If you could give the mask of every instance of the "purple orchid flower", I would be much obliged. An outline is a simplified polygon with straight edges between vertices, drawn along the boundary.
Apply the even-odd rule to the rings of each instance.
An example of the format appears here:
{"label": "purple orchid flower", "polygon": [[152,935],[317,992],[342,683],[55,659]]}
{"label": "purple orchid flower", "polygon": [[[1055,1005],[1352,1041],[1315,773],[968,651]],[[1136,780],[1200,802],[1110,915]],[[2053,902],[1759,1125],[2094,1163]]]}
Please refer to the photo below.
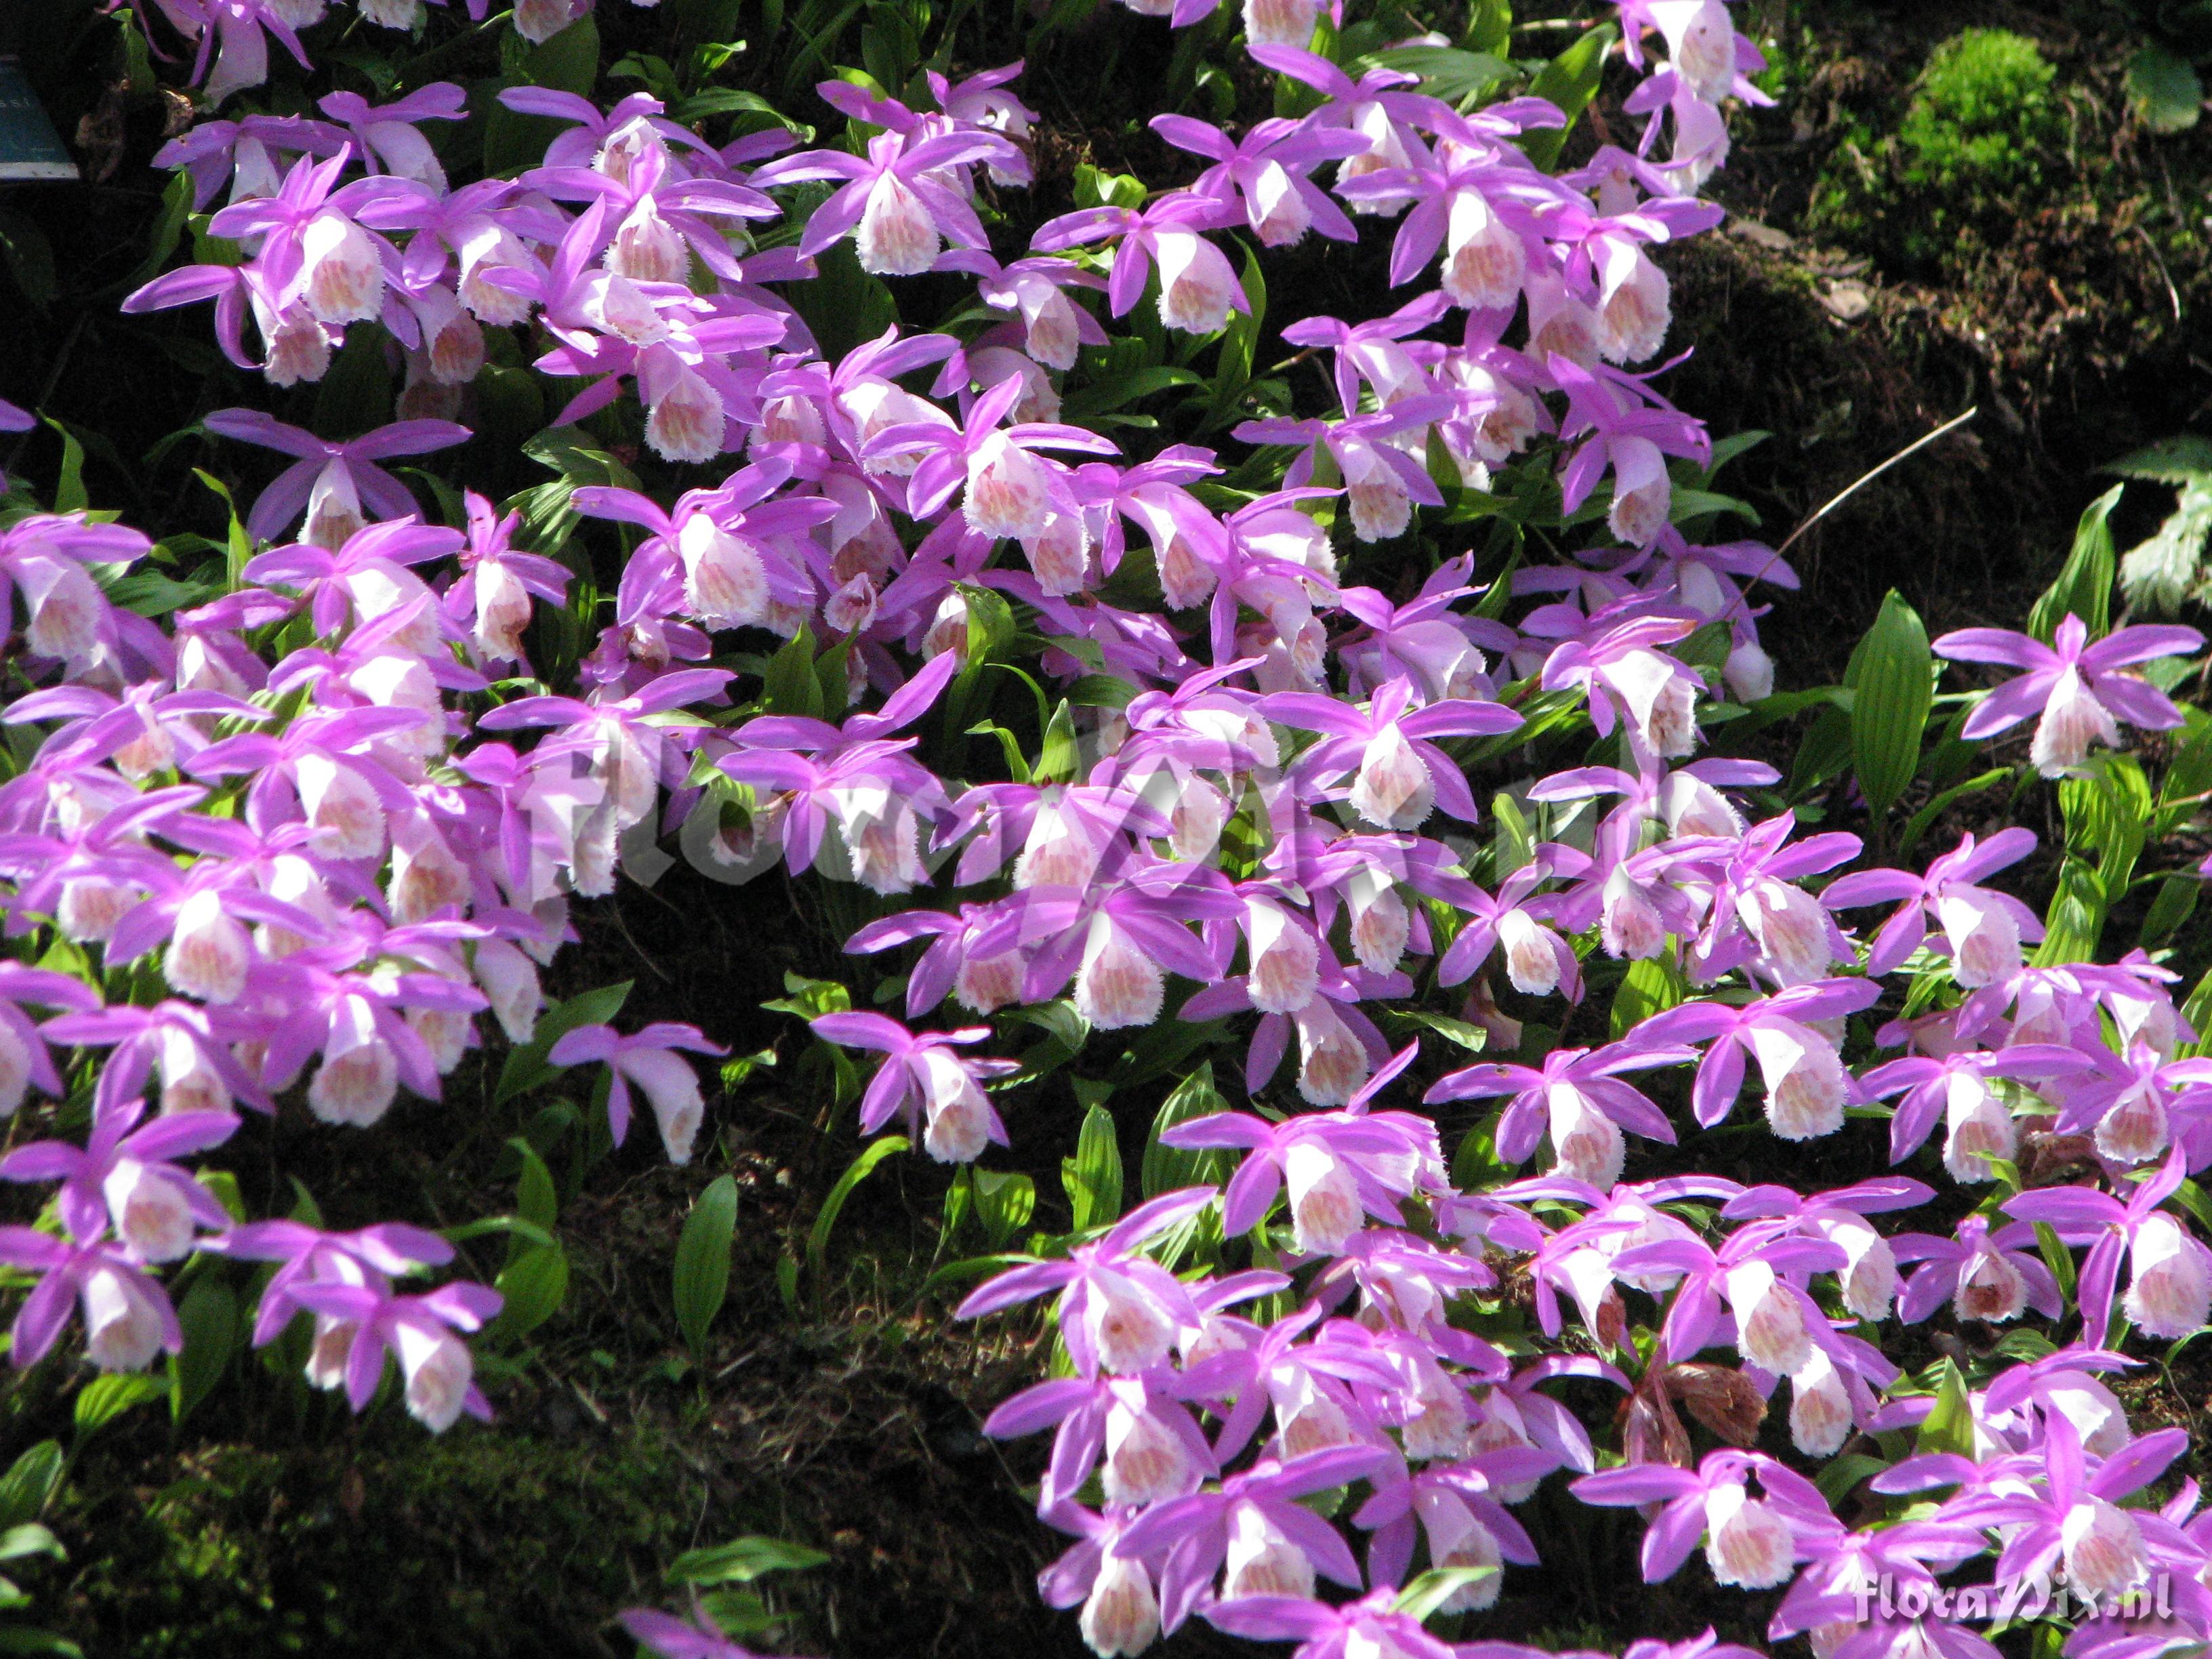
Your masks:
{"label": "purple orchid flower", "polygon": [[2021,945],[2044,938],[2041,921],[2017,899],[1981,887],[1982,878],[2027,858],[2037,844],[2033,831],[2016,826],[2000,830],[1978,845],[1972,834],[1964,835],[1958,848],[1932,861],[1923,876],[1894,870],[1857,872],[1838,878],[1820,895],[1822,904],[1835,910],[1903,902],[1878,933],[1869,952],[1867,971],[1871,977],[1893,972],[1924,942],[1931,918],[1942,930],[1952,959],[1954,981],[1973,990],[2002,980],[2021,965]]}
{"label": "purple orchid flower", "polygon": [[167,1293],[143,1270],[125,1243],[102,1240],[76,1244],[28,1228],[0,1226],[0,1263],[39,1273],[40,1280],[26,1297],[11,1328],[9,1358],[18,1370],[33,1365],[51,1350],[76,1304],[85,1323],[87,1350],[96,1366],[108,1372],[143,1371],[160,1352],[177,1353],[183,1346],[183,1333]]}
{"label": "purple orchid flower", "polygon": [[419,455],[465,442],[472,435],[468,428],[447,421],[404,421],[384,426],[359,438],[333,443],[248,409],[216,410],[202,424],[220,435],[276,450],[300,458],[257,498],[246,518],[246,532],[258,541],[274,543],[279,533],[306,514],[302,539],[335,550],[368,524],[369,512],[384,520],[414,518],[419,511],[410,491],[375,463],[398,457]]}
{"label": "purple orchid flower", "polygon": [[236,1130],[239,1120],[229,1113],[195,1111],[164,1116],[143,1127],[137,1127],[144,1108],[142,1100],[99,1115],[85,1147],[57,1139],[27,1143],[0,1158],[0,1182],[61,1182],[57,1199],[62,1219],[78,1245],[93,1244],[112,1225],[116,1237],[143,1262],[176,1261],[192,1252],[198,1227],[218,1233],[230,1227],[230,1218],[216,1196],[173,1159],[219,1146]]}
{"label": "purple orchid flower", "polygon": [[932,1156],[943,1162],[972,1162],[988,1144],[1009,1145],[1003,1123],[981,1090],[981,1080],[1018,1071],[1018,1061],[965,1058],[952,1051],[956,1046],[986,1041],[992,1034],[988,1026],[917,1034],[883,1015],[862,1011],[821,1015],[810,1023],[814,1034],[832,1043],[879,1051],[885,1056],[862,1096],[860,1128],[872,1134],[896,1115],[905,1119],[909,1137],[918,1136]]}
{"label": "purple orchid flower", "polygon": [[2139,678],[2118,672],[2134,665],[2200,651],[2205,642],[2197,629],[2179,625],[2137,625],[2123,628],[2090,644],[2086,624],[2071,612],[2059,623],[2051,646],[2010,630],[1981,628],[1953,631],[1933,641],[1935,653],[1953,660],[1994,664],[2027,671],[1981,699],[1960,732],[1968,740],[1990,737],[2035,715],[2038,720],[2029,760],[2045,776],[2059,776],[2082,767],[2093,743],[2118,748],[2119,720],[2145,730],[2166,730],[2180,724],[2182,716],[2169,697]]}
{"label": "purple orchid flower", "polygon": [[608,1115],[610,1130],[617,1146],[625,1139],[631,1110],[630,1085],[643,1091],[654,1114],[669,1158],[678,1165],[687,1164],[705,1109],[695,1069],[677,1050],[720,1056],[728,1051],[689,1024],[655,1021],[627,1036],[604,1024],[579,1026],[563,1034],[547,1053],[548,1062],[559,1067],[595,1061],[605,1064],[609,1073]]}
{"label": "purple orchid flower", "polygon": [[1307,176],[1315,166],[1364,152],[1369,146],[1364,136],[1313,125],[1309,121],[1274,118],[1261,121],[1235,142],[1213,125],[1183,115],[1154,116],[1149,125],[1170,144],[1213,163],[1187,187],[1193,195],[1219,202],[1227,213],[1241,204],[1241,218],[1266,246],[1293,246],[1310,229],[1338,240],[1355,240],[1357,233],[1350,221]]}
{"label": "purple orchid flower", "polygon": [[2020,1193],[2002,1205],[2005,1212],[2021,1220],[2050,1224],[2067,1244],[2091,1246],[2081,1265],[2076,1297],[2086,1340],[2100,1341],[2111,1323],[2121,1258],[2130,1257],[2135,1272],[2122,1306],[2127,1320],[2148,1335],[2172,1342],[2203,1327],[2212,1307],[2212,1256],[2177,1218],[2160,1208],[2187,1177],[2187,1161],[2178,1147],[2157,1171],[2145,1175],[2124,1200],[2081,1187],[2064,1187]]}

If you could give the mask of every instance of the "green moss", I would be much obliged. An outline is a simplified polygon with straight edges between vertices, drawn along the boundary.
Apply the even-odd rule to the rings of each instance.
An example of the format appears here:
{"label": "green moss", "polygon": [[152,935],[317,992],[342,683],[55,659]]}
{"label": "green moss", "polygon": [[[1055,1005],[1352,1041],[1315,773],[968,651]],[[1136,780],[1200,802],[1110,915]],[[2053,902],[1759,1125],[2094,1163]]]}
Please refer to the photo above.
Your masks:
{"label": "green moss", "polygon": [[1936,46],[1911,88],[1893,131],[1883,135],[1863,116],[1847,125],[1814,188],[1808,221],[1822,232],[1922,269],[1948,269],[1960,253],[2000,241],[2009,220],[2029,210],[2044,186],[2064,132],[2055,94],[2056,71],[2033,40],[2008,31],[1976,27],[1952,37]]}
{"label": "green moss", "polygon": [[125,1659],[233,1659],[240,1654],[402,1654],[414,1658],[604,1653],[592,1635],[614,1608],[658,1597],[660,1567],[685,1547],[701,1503],[700,1480],[662,1435],[641,1429],[583,1441],[538,1439],[508,1426],[495,1433],[462,1431],[440,1440],[312,1459],[236,1446],[211,1447],[173,1460],[167,1486],[109,1498],[100,1512],[64,1518],[64,1528],[95,1534],[100,1547],[76,1552],[89,1565],[64,1595],[61,1625],[87,1649]]}
{"label": "green moss", "polygon": [[1979,28],[1963,32],[1937,46],[1917,84],[1897,135],[1903,184],[1948,198],[1989,197],[2033,186],[2039,181],[2039,154],[2059,137],[2058,114],[2050,95],[2056,72],[2033,40],[2006,30]]}

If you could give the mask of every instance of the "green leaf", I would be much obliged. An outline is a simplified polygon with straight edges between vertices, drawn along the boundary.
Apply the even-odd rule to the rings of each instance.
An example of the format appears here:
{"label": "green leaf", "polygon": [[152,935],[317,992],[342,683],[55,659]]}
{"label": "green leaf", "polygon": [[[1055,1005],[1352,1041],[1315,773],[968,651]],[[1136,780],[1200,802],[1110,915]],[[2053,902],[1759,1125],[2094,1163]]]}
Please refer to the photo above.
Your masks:
{"label": "green leaf", "polygon": [[2203,884],[2203,878],[2191,871],[2170,874],[2163,879],[2141,927],[2138,942],[2148,951],[2165,945],[2191,916],[2198,902]]}
{"label": "green leaf", "polygon": [[556,1185],[544,1159],[527,1139],[519,1136],[509,1139],[508,1146],[515,1150],[521,1163],[515,1214],[549,1233],[557,1219],[559,1200]]}
{"label": "green leaf", "polygon": [[1431,1568],[1418,1576],[1401,1591],[1393,1607],[1393,1611],[1425,1622],[1459,1590],[1498,1576],[1501,1569],[1495,1565],[1486,1565]]}
{"label": "green leaf", "polygon": [[1161,1134],[1176,1125],[1224,1112],[1229,1107],[1216,1088],[1210,1060],[1186,1077],[1162,1103],[1152,1126],[1140,1164],[1140,1184],[1145,1199],[1216,1179],[1227,1160],[1221,1152],[1171,1147],[1162,1144]]}
{"label": "green leaf", "polygon": [[1832,1506],[1838,1505],[1867,1480],[1891,1467],[1886,1460],[1863,1453],[1854,1453],[1832,1458],[1821,1470],[1814,1483]]}
{"label": "green leaf", "polygon": [[1056,708],[1044,731],[1038,760],[1032,771],[1033,781],[1040,784],[1066,783],[1075,780],[1079,768],[1079,758],[1070,704],[1065,699]]}
{"label": "green leaf", "polygon": [[804,627],[771,657],[763,675],[763,696],[769,712],[780,715],[821,718],[824,715],[819,679],[815,672],[814,642],[810,630]]}
{"label": "green leaf", "polygon": [[64,1449],[58,1441],[47,1440],[36,1443],[20,1455],[0,1480],[0,1527],[11,1528],[33,1521],[44,1510],[59,1487],[64,1476],[66,1461]]}
{"label": "green leaf", "polygon": [[[507,77],[507,84],[550,88],[589,97],[595,90],[601,53],[596,19],[588,14],[523,53],[518,71]],[[563,125],[550,118],[524,114],[495,103],[488,112],[484,130],[483,169],[487,175],[506,176],[541,161],[550,140],[563,130]]]}
{"label": "green leaf", "polygon": [[82,1441],[127,1412],[168,1395],[170,1384],[164,1379],[141,1373],[103,1375],[87,1383],[76,1398],[72,1421],[78,1440]]}
{"label": "green leaf", "polygon": [[502,1104],[556,1078],[562,1068],[554,1066],[545,1056],[561,1036],[582,1025],[610,1024],[623,1006],[634,981],[625,981],[615,985],[599,988],[554,1005],[540,1015],[529,1042],[508,1052],[495,1090],[494,1104]]}
{"label": "green leaf", "polygon": [[1469,9],[1469,23],[1465,40],[1468,48],[1478,53],[1501,54],[1507,50],[1510,38],[1512,17],[1510,0],[1474,0]]}
{"label": "green leaf", "polygon": [[2197,125],[2204,98],[2203,85],[2188,59],[2155,40],[2141,47],[2130,58],[2125,70],[2128,97],[2140,120],[2154,134],[2169,135],[2186,131]]}
{"label": "green leaf", "polygon": [[738,1190],[733,1176],[725,1174],[710,1183],[693,1206],[680,1237],[674,1263],[674,1303],[678,1322],[695,1358],[703,1361],[710,1327],[726,1297],[738,1206]]}
{"label": "green leaf", "polygon": [[970,1166],[971,1189],[976,1216],[994,1250],[1003,1249],[1009,1240],[1031,1220],[1035,1212],[1036,1188],[1033,1179],[1024,1173],[988,1171]]}
{"label": "green leaf", "polygon": [[1121,1214],[1124,1194],[1124,1175],[1113,1115],[1103,1104],[1093,1103],[1088,1108],[1082,1124],[1075,1158],[1063,1161],[1063,1182],[1071,1202],[1073,1230],[1079,1234],[1109,1224]]}
{"label": "green leaf", "polygon": [[1434,46],[1414,46],[1387,48],[1364,57],[1361,64],[1412,72],[1421,78],[1420,90],[1463,111],[1497,84],[1515,74],[1511,64],[1488,52]]}
{"label": "green leaf", "polygon": [[811,1231],[806,1249],[806,1263],[809,1279],[817,1299],[823,1294],[828,1248],[836,1223],[852,1192],[886,1158],[910,1151],[910,1143],[905,1136],[891,1135],[870,1143],[842,1176],[828,1194]]}
{"label": "green leaf", "polygon": [[2039,599],[2031,611],[2028,632],[2039,641],[2049,645],[2060,622],[2069,613],[2079,617],[2087,626],[2091,639],[2100,637],[2109,628],[2111,595],[2117,571],[2117,556],[2108,518],[2120,499],[2124,486],[2115,486],[2086,509],[2080,520],[2072,550],[2057,578]]}
{"label": "green leaf", "polygon": [[1601,24],[1589,29],[1581,38],[1544,67],[1530,83],[1529,94],[1557,105],[1566,118],[1563,128],[1535,130],[1523,135],[1521,146],[1537,167],[1548,171],[1554,167],[1569,132],[1597,90],[1606,55],[1617,33],[1611,24]]}
{"label": "green leaf", "polygon": [[2013,776],[2012,769],[1997,767],[1936,793],[1911,816],[1899,840],[1901,852],[1910,852],[1944,810],[1959,799],[1990,788]]}
{"label": "green leaf", "polygon": [[2113,475],[2178,486],[2212,477],[2212,438],[2194,434],[2179,434],[2130,453],[2100,470]]}
{"label": "green leaf", "polygon": [[498,1275],[494,1285],[505,1301],[490,1329],[495,1340],[520,1343],[558,1311],[565,1297],[569,1272],[566,1253],[557,1243],[532,1246],[522,1251]]}
{"label": "green leaf", "polygon": [[2039,1253],[2057,1282],[2063,1299],[2069,1306],[2075,1303],[2077,1279],[2076,1267],[2072,1255],[2051,1224],[2039,1221],[2033,1224]]}
{"label": "green leaf", "polygon": [[185,1340],[181,1351],[168,1359],[168,1395],[173,1421],[181,1422],[213,1390],[227,1367],[237,1342],[239,1320],[237,1296],[226,1285],[213,1278],[200,1277],[184,1297],[176,1312]]}
{"label": "green leaf", "polygon": [[2062,869],[2057,886],[2046,915],[2046,937],[2033,957],[2034,966],[2045,967],[2094,960],[2107,912],[2106,891],[2095,870],[2079,858],[2069,858]]}
{"label": "green leaf", "polygon": [[1613,1000],[1610,1029],[1613,1040],[1620,1040],[1653,1015],[1681,1003],[1686,994],[1686,984],[1679,968],[1668,958],[1656,957],[1631,962]]}
{"label": "green leaf", "polygon": [[668,1567],[666,1577],[672,1583],[706,1586],[734,1582],[749,1583],[775,1572],[807,1570],[826,1564],[830,1558],[823,1552],[790,1541],[759,1536],[744,1536],[721,1545],[689,1551],[678,1556]]}
{"label": "green leaf", "polygon": [[1873,813],[1884,814],[1896,801],[1917,769],[1923,734],[1933,697],[1933,658],[1925,629],[1915,610],[1893,588],[1858,652],[1850,726],[1854,766],[1860,788]]}
{"label": "green leaf", "polygon": [[1916,1449],[1922,1453],[1948,1452],[1971,1457],[1973,1450],[1973,1420],[1965,1379],[1955,1363],[1948,1358],[1938,1363],[1940,1377],[1936,1392],[1936,1404],[1916,1433]]}

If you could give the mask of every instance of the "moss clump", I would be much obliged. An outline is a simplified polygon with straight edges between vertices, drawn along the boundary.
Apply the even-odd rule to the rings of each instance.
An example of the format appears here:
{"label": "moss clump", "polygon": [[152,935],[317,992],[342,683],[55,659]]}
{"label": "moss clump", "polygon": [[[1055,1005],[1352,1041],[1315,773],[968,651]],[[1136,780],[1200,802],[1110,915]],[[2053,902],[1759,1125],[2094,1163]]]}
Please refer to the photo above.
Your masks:
{"label": "moss clump", "polygon": [[2063,119],[2054,94],[2056,70],[2031,39],[2006,30],[1973,27],[1937,46],[1912,88],[1893,131],[1883,137],[1864,118],[1850,126],[1814,189],[1810,219],[1814,228],[1863,242],[1893,261],[1928,271],[1957,267],[1960,256],[2002,241],[2008,224],[2032,208],[2063,133]]}
{"label": "moss clump", "polygon": [[1972,203],[2033,188],[2040,182],[2039,155],[2059,137],[2059,116],[2051,96],[2055,71],[2033,40],[2008,31],[1978,27],[1963,32],[1938,46],[1919,79],[1897,134],[1901,180],[1907,188]]}

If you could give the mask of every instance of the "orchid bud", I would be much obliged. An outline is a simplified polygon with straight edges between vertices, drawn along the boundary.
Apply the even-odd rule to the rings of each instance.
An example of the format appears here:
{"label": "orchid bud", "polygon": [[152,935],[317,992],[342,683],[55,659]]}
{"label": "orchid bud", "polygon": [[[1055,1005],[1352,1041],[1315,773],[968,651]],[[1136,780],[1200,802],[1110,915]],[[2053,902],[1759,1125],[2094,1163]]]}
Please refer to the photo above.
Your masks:
{"label": "orchid bud", "polygon": [[1726,1270],[1725,1290],[1735,1321],[1736,1345],[1747,1360],[1775,1375],[1794,1375],[1808,1363],[1812,1345],[1799,1296],[1764,1261],[1752,1260]]}
{"label": "orchid bud", "polygon": [[1346,1105],[1371,1070],[1364,1047],[1326,998],[1316,996],[1293,1015],[1298,1036],[1300,1062],[1297,1085],[1302,1097],[1316,1107]]}
{"label": "orchid bud", "polygon": [[1847,1096],[1846,1079],[1837,1050],[1814,1031],[1791,1022],[1759,1024],[1747,1033],[1766,1088],[1765,1114],[1774,1133],[1783,1139],[1800,1141],[1832,1134],[1842,1127]]}
{"label": "orchid bud", "polygon": [[1423,760],[1395,721],[1374,735],[1367,744],[1348,799],[1364,821],[1383,829],[1413,830],[1425,822],[1434,807],[1436,786]]}
{"label": "orchid bud", "polygon": [[2178,1340],[2205,1325],[2212,1306],[2212,1279],[2208,1279],[2206,1252],[2171,1215],[2160,1212],[2151,1214],[2135,1231],[2129,1250],[2134,1275],[2122,1304],[2127,1318],[2147,1335],[2163,1340]]}
{"label": "orchid bud", "polygon": [[1158,1016],[1165,991],[1164,971],[1116,926],[1110,915],[1103,913],[1092,918],[1074,987],[1073,999],[1079,1012],[1097,1030],[1115,1030],[1151,1024]]}
{"label": "orchid bud", "polygon": [[980,534],[994,538],[1030,538],[1042,535],[1051,511],[1052,477],[1046,462],[1013,442],[1004,430],[988,434],[969,458],[963,512],[968,524]]}
{"label": "orchid bud", "polygon": [[95,1366],[110,1373],[145,1370],[164,1346],[163,1319],[144,1284],[104,1263],[93,1267],[80,1285],[80,1306],[87,1332],[87,1350]]}
{"label": "orchid bud", "polygon": [[1260,1595],[1289,1597],[1302,1601],[1312,1599],[1316,1583],[1315,1565],[1304,1551],[1255,1505],[1240,1503],[1231,1512],[1220,1599],[1225,1601]]}
{"label": "orchid bud", "polygon": [[434,1330],[410,1321],[402,1321],[394,1331],[394,1342],[404,1381],[404,1399],[408,1413],[436,1434],[451,1426],[461,1414],[472,1379],[472,1361],[467,1346],[449,1331]]}
{"label": "orchid bud", "polygon": [[2093,1133],[2097,1152],[2118,1163],[2142,1164],[2157,1157],[2166,1148],[2171,1133],[2168,1115],[2155,1082],[2145,1080],[2126,1090],[2102,1115]]}
{"label": "orchid bud", "polygon": [[1438,1607],[1437,1611],[1456,1613],[1486,1611],[1496,1605],[1502,1591],[1502,1556],[1498,1540],[1455,1492],[1432,1489],[1422,1491],[1414,1501],[1429,1540],[1431,1562],[1437,1569],[1493,1569],[1488,1576],[1456,1588]]}
{"label": "orchid bud", "polygon": [[307,1103],[320,1121],[367,1127],[380,1120],[392,1103],[398,1090],[398,1063],[389,1043],[379,1030],[370,1005],[362,995],[348,994],[332,1015],[322,1062],[307,1088]]}
{"label": "orchid bud", "polygon": [[1101,1554],[1097,1576],[1079,1615],[1079,1627],[1085,1643],[1100,1659],[1127,1659],[1149,1649],[1159,1633],[1158,1605],[1150,1576],[1141,1562],[1109,1553]]}
{"label": "orchid bud", "polygon": [[1735,641],[1722,670],[1724,681],[1739,703],[1756,703],[1772,695],[1775,683],[1773,660],[1756,640],[1740,638]]}
{"label": "orchid bud", "polygon": [[1385,872],[1364,866],[1354,872],[1345,887],[1350,916],[1350,943],[1361,964],[1375,973],[1389,973],[1397,969],[1410,939],[1411,915],[1404,900]]}
{"label": "orchid bud", "polygon": [[163,964],[165,977],[174,990],[208,1002],[227,1004],[236,1000],[243,994],[252,953],[251,940],[244,927],[224,911],[222,892],[210,887],[191,894],[179,908]]}
{"label": "orchid bud", "polygon": [[1196,334],[1211,334],[1225,328],[1231,309],[1242,309],[1243,293],[1230,264],[1219,249],[1194,231],[1169,226],[1156,233],[1155,246],[1159,283],[1158,310],[1164,325]]}
{"label": "orchid bud", "polygon": [[1318,993],[1318,946],[1311,933],[1296,925],[1280,905],[1267,898],[1253,897],[1245,902],[1245,922],[1250,964],[1247,984],[1253,1007],[1264,1014],[1288,1014],[1305,1007]]}
{"label": "orchid bud", "polygon": [[1527,250],[1520,234],[1504,223],[1479,190],[1460,189],[1451,195],[1441,288],[1455,303],[1473,310],[1500,309],[1516,305],[1527,271]]}
{"label": "orchid bud", "polygon": [[1853,1429],[1853,1413],[1848,1389],[1829,1355],[1817,1346],[1813,1348],[1807,1364],[1791,1376],[1792,1401],[1789,1419],[1793,1445],[1805,1455],[1825,1458],[1838,1453]]}
{"label": "orchid bud", "polygon": [[118,1159],[102,1181],[101,1188],[117,1236],[139,1256],[149,1262],[160,1263],[179,1260],[192,1251],[196,1229],[189,1205],[174,1180],[164,1176],[138,1160],[126,1157]]}
{"label": "orchid bud", "polygon": [[2060,1541],[2068,1587],[2086,1596],[2118,1597],[2142,1584],[2149,1574],[2150,1565],[2144,1539],[2135,1518],[2103,1498],[2085,1495],[2069,1508],[2060,1523]]}
{"label": "orchid bud", "polygon": [[1943,1156],[1946,1170],[1960,1183],[1989,1182],[1996,1177],[1990,1158],[2016,1161],[2019,1147],[2018,1131],[2009,1109],[1979,1074],[1964,1069],[1953,1071],[1947,1082],[1946,1109],[1947,1138]]}
{"label": "orchid bud", "polygon": [[1152,1410],[1133,1410],[1117,1397],[1109,1407],[1104,1431],[1105,1457],[1100,1480],[1108,1504],[1142,1505],[1182,1497],[1194,1488],[1202,1475],[1184,1441]]}
{"label": "orchid bud", "polygon": [[1293,1140],[1284,1155],[1284,1172],[1296,1247],[1303,1254],[1338,1254],[1364,1224],[1364,1209],[1355,1177],[1349,1167],[1322,1145],[1309,1139]]}
{"label": "orchid bud", "polygon": [[1795,1559],[1795,1540],[1786,1521],[1766,1501],[1750,1498],[1742,1486],[1729,1483],[1713,1487],[1705,1496],[1706,1559],[1716,1580],[1720,1585],[1756,1589],[1774,1588],[1790,1578]]}
{"label": "orchid bud", "polygon": [[932,216],[911,187],[893,171],[879,173],[869,190],[857,233],[857,251],[861,268],[872,274],[912,276],[932,270],[942,246],[942,237]]}
{"label": "orchid bud", "polygon": [[301,293],[308,311],[318,321],[328,325],[375,321],[381,309],[386,285],[384,267],[376,246],[368,232],[343,213],[326,209],[312,218],[299,236]]}
{"label": "orchid bud", "polygon": [[1609,1190],[1620,1178],[1625,1164],[1625,1139],[1620,1127],[1571,1084],[1553,1084],[1546,1091],[1550,1135],[1557,1155],[1556,1172],[1587,1182],[1601,1191]]}

